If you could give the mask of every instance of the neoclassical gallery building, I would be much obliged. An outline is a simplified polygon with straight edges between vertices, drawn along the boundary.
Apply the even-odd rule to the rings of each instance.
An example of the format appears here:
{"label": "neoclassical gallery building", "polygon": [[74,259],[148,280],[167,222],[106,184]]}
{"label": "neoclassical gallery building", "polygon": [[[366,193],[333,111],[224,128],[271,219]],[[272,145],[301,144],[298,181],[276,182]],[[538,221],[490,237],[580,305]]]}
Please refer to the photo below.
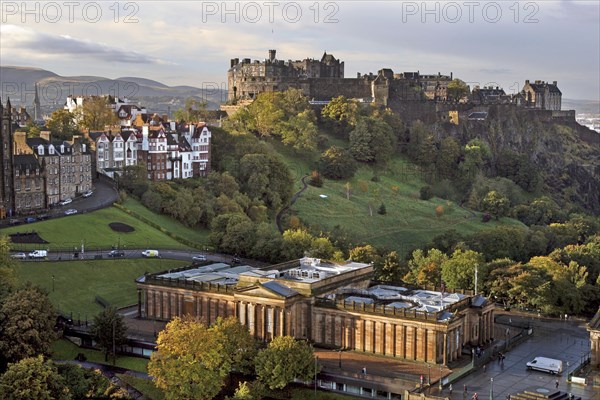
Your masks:
{"label": "neoclassical gallery building", "polygon": [[494,329],[494,304],[485,298],[469,292],[453,293],[419,289],[372,282],[373,265],[355,262],[335,263],[312,258],[304,258],[260,269],[249,266],[232,266],[222,263],[210,263],[206,265],[193,265],[160,273],[147,274],[136,280],[138,289],[138,313],[141,318],[168,321],[174,317],[188,314],[200,318],[211,325],[218,317],[236,316],[258,339],[269,340],[275,336],[290,335],[296,338],[311,340],[318,347],[346,349],[416,361],[445,365],[461,356],[463,345],[482,345],[492,340]]}

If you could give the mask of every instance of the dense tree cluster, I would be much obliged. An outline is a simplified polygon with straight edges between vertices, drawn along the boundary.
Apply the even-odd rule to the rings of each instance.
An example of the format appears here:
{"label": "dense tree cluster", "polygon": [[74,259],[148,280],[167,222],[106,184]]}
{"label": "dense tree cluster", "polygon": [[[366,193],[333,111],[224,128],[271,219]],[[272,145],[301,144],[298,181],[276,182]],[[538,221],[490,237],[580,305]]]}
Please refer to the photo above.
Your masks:
{"label": "dense tree cluster", "polygon": [[163,389],[167,399],[193,398],[198,399],[213,399],[225,385],[230,373],[234,371],[250,374],[254,373],[259,378],[257,383],[242,383],[235,392],[234,399],[261,399],[262,384],[272,388],[283,388],[297,378],[305,380],[313,379],[314,373],[314,358],[312,346],[304,342],[300,342],[288,336],[274,338],[266,348],[261,349],[246,327],[234,317],[219,319],[210,328],[194,318],[177,318],[167,324],[166,328],[159,335],[157,342],[157,351],[153,353],[148,369],[157,386]]}

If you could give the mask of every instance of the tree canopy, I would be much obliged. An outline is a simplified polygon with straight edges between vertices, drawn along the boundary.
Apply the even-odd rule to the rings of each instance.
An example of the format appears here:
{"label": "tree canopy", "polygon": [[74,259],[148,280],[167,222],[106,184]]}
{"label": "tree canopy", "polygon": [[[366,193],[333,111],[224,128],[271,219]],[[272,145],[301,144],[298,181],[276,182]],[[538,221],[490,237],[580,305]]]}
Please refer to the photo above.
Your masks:
{"label": "tree canopy", "polygon": [[105,361],[107,361],[109,353],[115,357],[116,355],[113,351],[113,346],[117,348],[126,343],[126,336],[127,328],[123,316],[117,313],[116,309],[112,307],[108,307],[94,317],[94,321],[91,331],[93,334],[97,343],[103,350],[105,354]]}
{"label": "tree canopy", "polygon": [[267,386],[272,389],[280,389],[285,387],[295,379],[299,379],[303,381],[307,381],[313,378],[315,373],[315,364],[314,351],[311,345],[304,341],[298,341],[290,336],[277,336],[269,344],[267,348],[259,352],[255,360],[256,368],[256,373],[260,380]]}
{"label": "tree canopy", "polygon": [[40,355],[50,355],[50,346],[56,337],[54,330],[56,319],[56,314],[53,306],[44,290],[38,287],[29,284],[6,297],[0,309],[0,352],[7,362],[15,362],[25,358]]}

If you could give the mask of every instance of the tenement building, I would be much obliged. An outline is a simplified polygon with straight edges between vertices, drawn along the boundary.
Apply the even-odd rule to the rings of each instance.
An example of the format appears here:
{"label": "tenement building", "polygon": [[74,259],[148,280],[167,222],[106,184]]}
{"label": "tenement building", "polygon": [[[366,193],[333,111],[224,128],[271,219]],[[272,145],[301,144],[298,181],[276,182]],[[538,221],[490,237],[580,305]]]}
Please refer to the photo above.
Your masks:
{"label": "tenement building", "polygon": [[218,317],[235,316],[248,327],[252,335],[262,340],[269,340],[276,336],[289,335],[299,339],[309,339],[318,346],[353,350],[403,359],[444,365],[460,357],[464,345],[481,345],[492,340],[494,323],[494,305],[485,298],[467,293],[451,293],[371,282],[373,265],[355,262],[335,263],[312,258],[303,258],[262,269],[246,266],[232,266],[222,263],[195,265],[161,273],[147,274],[137,279],[139,315],[144,318],[167,321],[177,316],[192,315],[212,324]]}

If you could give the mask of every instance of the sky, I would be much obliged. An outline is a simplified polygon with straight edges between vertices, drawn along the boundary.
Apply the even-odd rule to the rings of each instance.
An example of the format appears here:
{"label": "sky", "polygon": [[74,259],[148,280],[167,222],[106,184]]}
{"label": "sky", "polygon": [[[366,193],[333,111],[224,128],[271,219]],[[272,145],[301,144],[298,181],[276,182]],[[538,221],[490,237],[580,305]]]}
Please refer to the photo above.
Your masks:
{"label": "sky", "polygon": [[600,1],[375,1],[160,1],[47,1],[29,2],[0,0],[0,63],[4,66],[25,66],[46,69],[63,76],[88,75],[115,78],[133,76],[156,80],[170,86],[183,85],[212,87],[216,84],[224,88],[231,58],[266,59],[269,49],[276,49],[278,60],[320,58],[325,51],[344,61],[346,77],[356,77],[356,73],[376,72],[382,68],[391,68],[394,72],[419,71],[423,74],[451,74],[473,86],[502,86],[507,93],[519,92],[526,80],[557,81],[564,98],[600,100]]}

